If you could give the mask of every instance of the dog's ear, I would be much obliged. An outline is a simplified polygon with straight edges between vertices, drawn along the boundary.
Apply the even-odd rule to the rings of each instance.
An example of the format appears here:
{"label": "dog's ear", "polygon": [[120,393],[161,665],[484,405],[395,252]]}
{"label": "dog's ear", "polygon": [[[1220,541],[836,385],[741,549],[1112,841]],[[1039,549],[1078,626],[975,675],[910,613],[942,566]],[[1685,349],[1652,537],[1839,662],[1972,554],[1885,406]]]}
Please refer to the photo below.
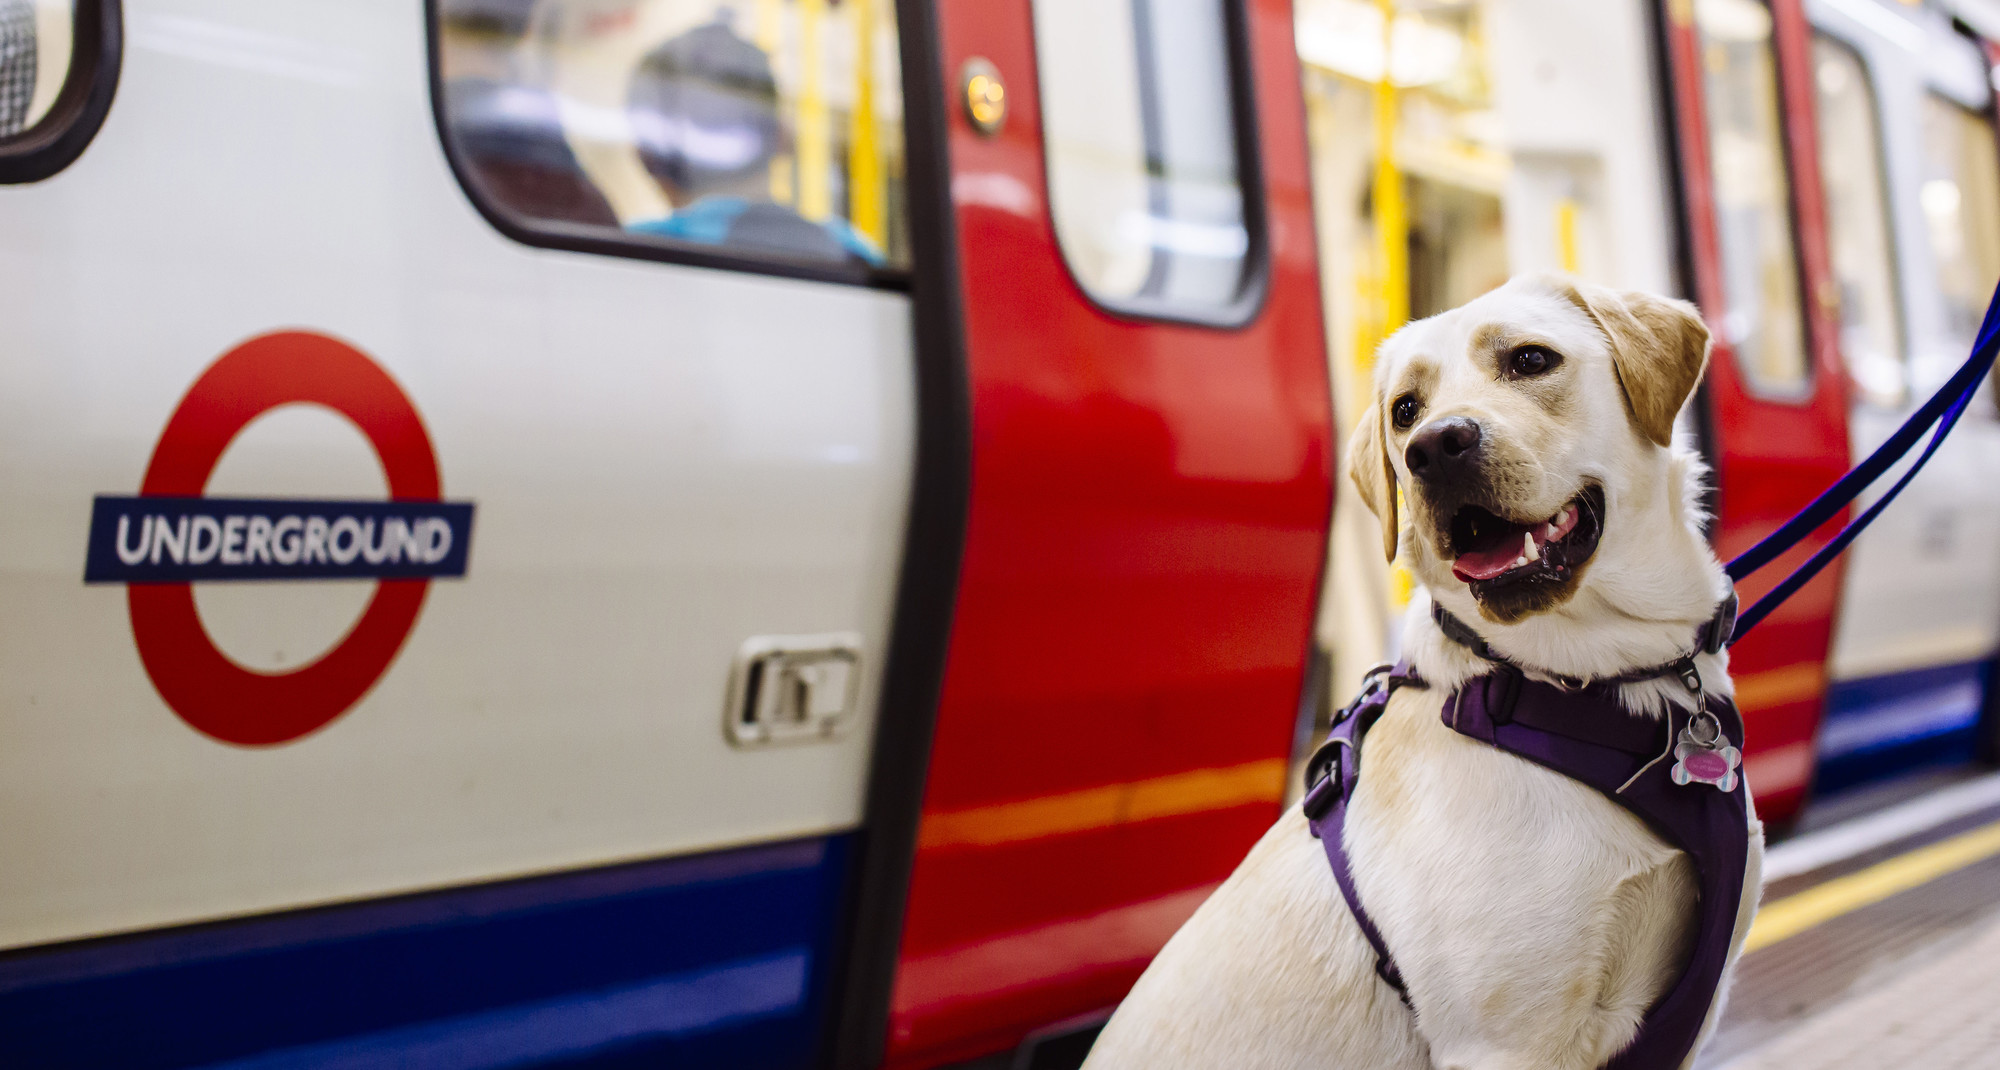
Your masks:
{"label": "dog's ear", "polygon": [[1705,370],[1712,338],[1698,311],[1690,303],[1640,292],[1618,292],[1597,286],[1570,284],[1566,295],[1594,320],[1610,340],[1614,366],[1635,427],[1648,439],[1661,446],[1671,445],[1675,417],[1694,390]]}
{"label": "dog's ear", "polygon": [[1348,473],[1367,505],[1381,522],[1385,557],[1392,563],[1398,548],[1399,523],[1395,474],[1388,456],[1379,401],[1370,401],[1348,443]]}

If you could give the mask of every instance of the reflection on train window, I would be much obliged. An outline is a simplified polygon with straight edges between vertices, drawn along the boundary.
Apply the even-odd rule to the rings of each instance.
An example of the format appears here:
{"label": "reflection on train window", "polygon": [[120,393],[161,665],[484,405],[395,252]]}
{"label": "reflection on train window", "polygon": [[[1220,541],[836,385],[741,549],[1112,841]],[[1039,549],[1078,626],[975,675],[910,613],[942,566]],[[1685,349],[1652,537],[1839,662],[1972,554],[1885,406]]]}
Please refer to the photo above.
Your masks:
{"label": "reflection on train window", "polygon": [[1924,109],[1923,130],[1925,150],[1924,170],[1919,200],[1947,314],[1945,329],[1949,347],[1955,354],[1969,353],[2000,272],[2000,151],[1989,118],[1936,95],[1928,95]]}
{"label": "reflection on train window", "polygon": [[1064,258],[1083,288],[1100,301],[1141,311],[1200,316],[1233,306],[1244,289],[1250,242],[1240,175],[1224,0],[1036,0],[1033,7],[1052,217]]}
{"label": "reflection on train window", "polygon": [[71,66],[74,14],[70,0],[0,0],[0,140],[32,131],[51,112]]}
{"label": "reflection on train window", "polygon": [[1840,290],[1840,348],[1854,382],[1865,399],[1882,406],[1899,406],[1907,395],[1899,310],[1887,207],[1881,142],[1871,80],[1860,56],[1848,46],[1820,35],[1813,46],[1820,156],[1833,272]]}
{"label": "reflection on train window", "polygon": [[490,208],[536,232],[560,237],[621,238],[637,248],[704,250],[767,262],[901,268],[907,266],[900,91],[895,25],[890,0],[438,0],[438,58],[445,132],[473,193]]}
{"label": "reflection on train window", "polygon": [[1787,395],[1803,391],[1809,376],[1779,102],[1770,11],[1760,0],[1695,0],[1694,11],[1701,44],[1704,91],[1725,303],[1718,323],[1745,377],[1758,389]]}

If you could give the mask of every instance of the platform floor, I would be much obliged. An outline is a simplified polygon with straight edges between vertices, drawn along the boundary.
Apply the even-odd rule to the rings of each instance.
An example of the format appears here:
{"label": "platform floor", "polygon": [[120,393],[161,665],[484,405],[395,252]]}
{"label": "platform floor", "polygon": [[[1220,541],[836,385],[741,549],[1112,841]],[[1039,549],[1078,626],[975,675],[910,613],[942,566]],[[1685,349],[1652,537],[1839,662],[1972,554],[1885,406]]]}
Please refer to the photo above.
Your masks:
{"label": "platform floor", "polygon": [[1926,786],[1922,793],[1886,805],[1850,807],[1850,815],[1772,848],[1762,907],[1720,1028],[1696,1065],[1701,1070],[1811,1070],[1840,1067],[2000,1067],[2000,773]]}

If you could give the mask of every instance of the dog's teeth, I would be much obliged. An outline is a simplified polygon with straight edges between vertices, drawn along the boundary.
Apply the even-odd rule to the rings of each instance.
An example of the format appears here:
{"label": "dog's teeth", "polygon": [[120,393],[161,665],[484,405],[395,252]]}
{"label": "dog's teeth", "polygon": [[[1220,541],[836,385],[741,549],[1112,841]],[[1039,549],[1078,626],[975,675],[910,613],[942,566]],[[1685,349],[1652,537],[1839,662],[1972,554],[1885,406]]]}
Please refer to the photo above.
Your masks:
{"label": "dog's teeth", "polygon": [[1524,531],[1524,552],[1522,556],[1525,562],[1536,562],[1540,560],[1541,554],[1535,543],[1532,533]]}
{"label": "dog's teeth", "polygon": [[1524,556],[1517,556],[1512,565],[1512,567],[1523,567],[1528,564],[1528,559]]}
{"label": "dog's teeth", "polygon": [[1557,525],[1552,523],[1546,527],[1546,539],[1553,542],[1559,538],[1559,529]]}

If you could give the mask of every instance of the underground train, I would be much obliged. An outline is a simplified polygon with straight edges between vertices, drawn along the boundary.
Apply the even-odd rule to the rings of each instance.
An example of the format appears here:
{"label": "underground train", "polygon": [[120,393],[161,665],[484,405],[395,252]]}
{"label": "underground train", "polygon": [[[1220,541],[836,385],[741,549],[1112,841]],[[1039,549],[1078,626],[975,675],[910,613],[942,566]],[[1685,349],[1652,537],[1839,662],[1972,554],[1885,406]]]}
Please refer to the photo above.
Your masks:
{"label": "underground train", "polygon": [[[1961,359],[2000,268],[1992,0],[0,0],[0,696],[0,1063],[44,1067],[1073,1067],[1110,1005],[1296,791],[1296,765],[1366,665],[1391,652],[1410,579],[1387,566],[1334,456],[1385,334],[1531,269],[1694,298],[1716,332],[1716,358],[1685,427],[1715,468],[1713,541],[1726,556],[1773,528],[1878,441]],[[1989,393],[1883,523],[1735,651],[1750,779],[1767,820],[1900,768],[1985,754],[2000,608],[2000,424]]]}

